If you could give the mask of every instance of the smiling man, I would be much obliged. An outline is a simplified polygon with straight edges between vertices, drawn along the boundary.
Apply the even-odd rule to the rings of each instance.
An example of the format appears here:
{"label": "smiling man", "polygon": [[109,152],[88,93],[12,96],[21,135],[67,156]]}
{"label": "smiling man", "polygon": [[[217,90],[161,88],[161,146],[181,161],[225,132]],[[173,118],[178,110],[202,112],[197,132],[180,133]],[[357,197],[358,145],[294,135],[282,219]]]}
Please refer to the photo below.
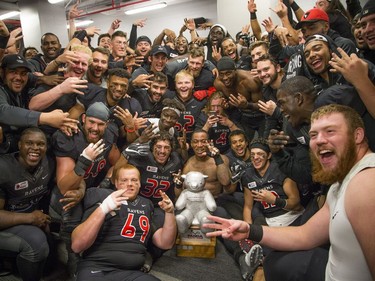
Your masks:
{"label": "smiling man", "polygon": [[369,0],[363,7],[363,9],[361,15],[360,22],[362,30],[362,36],[369,48],[374,51],[375,49],[375,5],[373,1]]}
{"label": "smiling man", "polygon": [[100,86],[104,88],[108,87],[107,86],[106,82],[109,59],[110,55],[110,51],[106,48],[98,47],[93,50],[92,57],[92,63],[90,64],[86,73],[86,77],[89,83],[93,83]]}
{"label": "smiling man", "polygon": [[77,280],[89,280],[93,279],[108,280],[161,280],[141,271],[146,255],[147,245],[151,242],[161,249],[166,250],[172,248],[175,242],[177,230],[173,203],[164,192],[159,191],[160,197],[159,206],[165,214],[165,221],[161,224],[155,224],[153,215],[154,207],[150,200],[138,195],[141,186],[140,179],[140,173],[136,167],[126,164],[117,166],[114,172],[115,184],[117,191],[113,192],[103,189],[92,190],[87,198],[85,206],[90,206],[85,210],[83,222],[72,233],[72,248],[75,253],[82,253],[82,258],[79,262]]}
{"label": "smiling man", "polygon": [[19,143],[18,141],[19,152],[0,156],[0,165],[2,172],[0,178],[0,252],[1,257],[10,255],[17,257],[17,265],[20,276],[23,280],[40,280],[43,272],[43,268],[49,253],[49,248],[45,231],[46,231],[51,220],[50,216],[47,213],[48,209],[42,202],[47,199],[47,195],[50,191],[49,186],[54,174],[54,161],[46,156],[47,146],[47,139],[43,132],[37,128],[28,128],[23,131]]}
{"label": "smiling man", "polygon": [[38,54],[29,60],[29,62],[31,66],[32,72],[36,72],[43,73],[48,63],[52,62],[55,59],[61,54],[61,45],[59,39],[56,34],[50,33],[49,32],[44,34],[41,38],[41,44],[40,48],[42,51],[42,53]]}
{"label": "smiling man", "polygon": [[156,72],[150,79],[151,83],[149,88],[136,88],[131,94],[131,96],[138,100],[142,108],[142,112],[139,117],[148,118],[160,118],[161,112],[163,107],[162,102],[166,96],[173,97],[172,93],[168,91],[168,79],[166,75],[161,72]]}
{"label": "smiling man", "polygon": [[[62,216],[62,226],[60,231],[60,235],[66,244],[68,251],[69,257],[72,261],[72,253],[70,247],[70,235],[75,226],[80,222],[82,214],[82,205],[79,204],[85,193],[86,188],[98,187],[99,185],[108,187],[112,171],[111,167],[114,166],[120,156],[120,152],[116,145],[116,136],[114,132],[108,128],[108,121],[110,117],[110,111],[102,102],[96,102],[91,105],[82,116],[80,129],[78,133],[68,136],[64,135],[61,131],[57,131],[52,137],[53,151],[56,158],[56,180],[57,186],[54,188],[51,200],[51,208],[58,214]],[[70,274],[74,273],[75,264],[71,263]]]}
{"label": "smiling man", "polygon": [[[268,138],[270,149],[273,154],[274,159],[279,163],[281,171],[299,184],[312,183],[311,176],[311,166],[309,156],[309,138],[308,131],[310,127],[310,116],[314,109],[314,102],[316,98],[316,92],[312,83],[308,78],[301,76],[296,76],[283,82],[277,92],[277,101],[281,111],[287,120],[286,127],[284,131],[271,130]],[[293,142],[295,145],[290,147],[286,145]]]}
{"label": "smiling man", "polygon": [[[375,154],[369,149],[365,133],[363,121],[356,111],[349,107],[340,105],[327,105],[316,110],[311,117],[310,141],[311,155],[314,165],[313,178],[327,184],[331,184],[324,206],[306,223],[300,226],[276,228],[252,225],[245,222],[207,217],[219,223],[215,225],[204,225],[204,227],[212,227],[219,230],[206,236],[216,236],[221,235],[225,238],[236,240],[247,238],[254,240],[280,251],[291,251],[274,253],[273,258],[266,258],[264,266],[266,280],[292,280],[292,276],[298,280],[348,280],[375,280],[375,258],[374,254],[375,246],[371,238],[375,225],[374,204],[375,196],[372,182],[375,178]],[[329,252],[318,247],[330,241]],[[298,270],[298,275],[294,275],[294,268]],[[328,253],[328,263],[324,262]]]}
{"label": "smiling man", "polygon": [[260,135],[263,135],[265,123],[265,115],[259,111],[258,102],[262,97],[261,86],[260,80],[256,78],[248,71],[236,69],[235,63],[230,57],[223,57],[217,62],[217,67],[219,74],[215,80],[214,85],[217,90],[223,92],[226,98],[228,98],[231,106],[236,109],[241,111],[241,124],[249,139],[251,140],[257,130]]}
{"label": "smiling man", "polygon": [[148,59],[148,65],[144,65],[138,68],[132,73],[131,82],[132,87],[137,88],[141,88],[143,87],[148,88],[150,83],[149,79],[154,73],[159,72],[165,72],[166,64],[168,60],[168,52],[165,47],[160,45],[155,45],[151,50]]}
{"label": "smiling man", "polygon": [[21,55],[8,55],[3,58],[1,65],[2,70],[1,77],[3,81],[3,85],[0,86],[0,121],[3,131],[2,143],[0,145],[0,153],[13,152],[17,151],[18,149],[17,145],[21,131],[26,127],[42,125],[46,125],[57,128],[68,126],[72,129],[77,129],[77,121],[66,117],[70,114],[65,113],[61,110],[56,110],[46,113],[29,110],[26,103],[27,98],[22,92],[28,82],[28,75],[31,70],[28,62]]}
{"label": "smiling man", "polygon": [[87,80],[82,80],[82,78],[86,73],[88,67],[92,60],[92,52],[90,48],[82,45],[73,45],[70,50],[79,56],[71,63],[69,63],[64,74],[65,80],[60,84],[54,87],[43,84],[38,87],[33,94],[32,98],[30,99],[29,108],[33,110],[39,110],[48,112],[55,109],[61,109],[68,112],[76,103],[76,98],[79,94],[84,95],[80,90],[87,88]]}

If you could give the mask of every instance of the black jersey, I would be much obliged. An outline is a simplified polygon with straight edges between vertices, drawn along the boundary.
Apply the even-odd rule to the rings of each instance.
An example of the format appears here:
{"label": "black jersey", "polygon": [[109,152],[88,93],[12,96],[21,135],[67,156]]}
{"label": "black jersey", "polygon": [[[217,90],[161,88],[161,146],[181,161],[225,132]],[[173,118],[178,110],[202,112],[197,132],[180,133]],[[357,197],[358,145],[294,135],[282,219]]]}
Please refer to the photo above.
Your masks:
{"label": "black jersey", "polygon": [[142,155],[134,153],[134,145],[131,145],[123,151],[123,154],[128,161],[128,163],[137,167],[141,175],[141,184],[140,195],[151,200],[155,206],[158,206],[158,202],[162,199],[159,193],[160,190],[166,193],[173,202],[175,200],[174,183],[172,173],[177,173],[180,168],[182,171],[183,161],[180,156],[176,151],[172,152],[165,166],[162,166],[156,162],[151,152]]}
{"label": "black jersey", "polygon": [[[114,143],[116,143],[116,137],[115,133],[107,127],[104,134],[103,139],[105,144],[103,152],[95,159],[90,167],[86,172],[84,176],[85,183],[87,188],[92,187],[97,187],[102,181],[105,177],[111,165],[108,160],[108,157]],[[52,138],[52,142],[54,153],[57,157],[70,157],[76,162],[78,158],[83,151],[89,144],[86,139],[82,131],[80,131],[72,136],[68,136],[61,132],[62,131],[57,131]]]}
{"label": "black jersey", "polygon": [[[93,267],[99,270],[111,270],[115,269],[134,270],[140,269],[144,264],[146,253],[146,246],[153,232],[153,228],[151,227],[153,211],[153,206],[150,200],[139,196],[133,202],[126,201],[116,210],[106,215],[105,221],[100,230],[95,241],[91,247],[83,252],[79,267]],[[105,189],[89,189],[87,198],[92,202],[88,202],[85,198],[84,206],[85,210],[83,218],[83,221],[87,219],[98,206],[95,202],[100,203],[111,193]]]}
{"label": "black jersey", "polygon": [[228,157],[229,161],[229,165],[231,172],[231,182],[233,183],[237,182],[238,183],[237,187],[237,191],[243,192],[243,188],[240,180],[243,174],[247,168],[252,167],[252,165],[250,157],[246,160],[241,159],[243,158],[238,157],[234,154],[232,150],[229,150],[225,155]]}
{"label": "black jersey", "polygon": [[140,103],[142,110],[141,115],[140,113],[139,117],[146,118],[160,118],[161,113],[163,106],[161,101],[156,103],[152,102],[149,97],[148,90],[144,88],[136,88],[132,94],[133,98],[134,98]]}
{"label": "black jersey", "polygon": [[[185,111],[181,113],[181,114],[175,126],[178,132],[182,132],[183,127],[186,131],[187,140],[190,141],[193,130],[194,131],[197,120],[200,114],[206,103],[206,100],[200,101],[193,97],[188,101],[183,103],[185,107]],[[179,100],[181,102],[176,96],[175,99]]]}
{"label": "black jersey", "polygon": [[162,103],[165,98],[172,98],[174,97],[174,93],[168,90],[164,93],[159,102],[153,103],[150,99],[149,94],[147,89],[143,88],[136,88],[132,94],[132,97],[136,99],[140,104],[142,109],[142,111],[139,115],[139,117],[146,118],[160,118],[162,109],[163,109],[163,105]]}
{"label": "black jersey", "polygon": [[[280,170],[276,162],[272,160],[268,169],[263,177],[255,170],[253,166],[247,168],[241,178],[241,183],[243,187],[252,190],[258,191],[262,189],[268,190],[276,196],[287,200],[287,196],[284,191],[283,186],[286,177]],[[254,203],[259,204],[265,217],[275,217],[283,214],[288,212],[288,211],[269,203],[263,201]]]}
{"label": "black jersey", "polygon": [[55,164],[53,160],[46,157],[44,157],[36,169],[32,174],[24,168],[25,167],[18,162],[18,153],[9,154],[0,156],[0,168],[2,172],[0,174],[0,198],[5,200],[5,210],[23,213],[29,213],[40,208],[40,201],[46,196],[49,191],[48,183],[54,178]]}
{"label": "black jersey", "polygon": [[[218,122],[214,126],[210,127],[208,131],[209,139],[214,141],[214,145],[217,149],[218,148],[221,154],[225,154],[228,150],[230,147],[229,138],[230,130],[228,126],[223,125]],[[206,113],[202,112],[201,112],[198,118],[197,125],[196,123],[196,128],[203,128],[203,127],[207,121],[208,117]]]}
{"label": "black jersey", "polygon": [[118,102],[115,106],[109,106],[106,95],[107,91],[108,90],[93,84],[89,84],[89,88],[86,90],[85,95],[80,95],[76,98],[83,104],[86,109],[92,104],[96,102],[101,102],[105,104],[109,109],[111,113],[110,121],[114,121],[117,126],[119,127],[123,125],[120,119],[114,116],[114,110],[116,106],[118,106],[124,109],[128,109],[133,116],[137,112],[139,117],[140,113],[141,115],[142,109],[140,103],[136,99],[129,97],[125,97]]}

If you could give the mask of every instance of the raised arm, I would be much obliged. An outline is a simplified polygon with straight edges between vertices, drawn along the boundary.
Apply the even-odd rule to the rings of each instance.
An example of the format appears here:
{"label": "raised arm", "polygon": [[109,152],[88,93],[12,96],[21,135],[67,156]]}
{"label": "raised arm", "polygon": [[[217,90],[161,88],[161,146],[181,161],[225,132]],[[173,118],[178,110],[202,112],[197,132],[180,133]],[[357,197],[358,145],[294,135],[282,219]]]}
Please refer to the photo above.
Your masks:
{"label": "raised arm", "polygon": [[3,56],[9,40],[10,36],[9,30],[8,29],[4,22],[1,19],[0,21],[0,61],[2,60]]}
{"label": "raised arm", "polygon": [[250,22],[251,28],[255,37],[258,39],[256,40],[261,40],[261,28],[258,21],[256,14],[257,10],[255,2],[255,0],[249,0],[247,6],[248,10],[250,14]]}

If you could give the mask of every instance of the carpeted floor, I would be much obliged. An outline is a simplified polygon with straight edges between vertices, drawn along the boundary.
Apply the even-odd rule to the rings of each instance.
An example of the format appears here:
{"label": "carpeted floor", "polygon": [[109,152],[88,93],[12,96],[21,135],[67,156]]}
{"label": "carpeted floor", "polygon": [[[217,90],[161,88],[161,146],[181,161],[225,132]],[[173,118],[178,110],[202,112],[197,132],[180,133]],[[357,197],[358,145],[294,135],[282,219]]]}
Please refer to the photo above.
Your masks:
{"label": "carpeted floor", "polygon": [[[176,257],[176,247],[167,252],[154,264],[151,272],[155,272],[155,275],[164,281],[172,281],[176,280],[187,281],[194,281],[198,280],[201,281],[224,280],[242,280],[239,269],[232,256],[227,253],[223,245],[217,240],[216,251],[216,257],[213,259],[193,258],[187,257]],[[164,274],[164,278],[168,277],[169,279],[164,279],[158,276],[158,272]]]}
{"label": "carpeted floor", "polygon": [[[228,280],[240,281],[241,277],[239,269],[233,259],[226,251],[223,245],[217,240],[216,251],[216,257],[213,259],[198,258],[182,257],[177,257],[175,247],[167,252],[154,264],[150,273],[154,275],[163,281],[198,281]],[[42,280],[47,281],[68,281],[69,279],[63,277],[64,269],[62,264]],[[14,275],[0,276],[0,281],[22,281],[19,277]]]}

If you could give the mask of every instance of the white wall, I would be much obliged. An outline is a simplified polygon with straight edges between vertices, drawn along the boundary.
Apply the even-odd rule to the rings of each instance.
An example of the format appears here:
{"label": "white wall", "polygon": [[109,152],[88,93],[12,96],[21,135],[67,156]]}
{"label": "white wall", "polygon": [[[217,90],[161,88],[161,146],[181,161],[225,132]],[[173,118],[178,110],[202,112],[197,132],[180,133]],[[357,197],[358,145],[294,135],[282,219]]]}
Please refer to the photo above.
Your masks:
{"label": "white wall", "polygon": [[[165,28],[169,28],[178,33],[183,23],[184,18],[204,17],[215,23],[220,23],[224,25],[233,37],[245,25],[249,22],[249,14],[247,8],[247,0],[188,0],[186,3],[171,5],[163,9],[130,16],[125,15],[122,11],[112,11],[108,13],[92,15],[87,17],[94,20],[94,25],[100,28],[102,33],[107,32],[112,21],[117,18],[121,19],[122,23],[120,29],[129,33],[133,22],[137,19],[147,17],[146,27],[138,30],[138,35],[146,35],[153,39]],[[26,45],[40,47],[40,35],[48,31],[56,33],[60,38],[63,45],[67,44],[68,40],[65,28],[64,11],[62,6],[54,5],[49,4],[46,0],[39,0],[27,5],[28,13],[24,13],[24,17],[21,16],[22,23]],[[276,6],[278,0],[255,0],[257,5],[257,15],[259,22],[270,16],[274,20],[275,24],[279,23],[278,17],[269,9]],[[298,3],[305,11],[313,7],[315,0],[298,0]],[[198,35],[206,36],[209,32],[200,30]],[[96,35],[92,41],[92,45],[96,47],[97,37]],[[38,13],[37,15],[30,14],[30,9]],[[189,33],[185,31],[184,35],[190,40]],[[367,0],[360,0],[363,6]],[[39,17],[40,28],[36,17]],[[342,1],[345,6],[345,0],[340,0]],[[35,26],[39,27],[39,32]]]}
{"label": "white wall", "polygon": [[[217,15],[218,21],[226,27],[233,37],[244,26],[249,23],[249,13],[247,9],[247,0],[217,0]],[[255,0],[257,7],[257,17],[260,24],[264,18],[265,19],[271,17],[275,25],[280,23],[279,19],[275,13],[269,7],[275,8],[279,0]],[[314,0],[296,0],[299,6],[305,11],[312,9],[316,1]],[[368,0],[360,0],[362,7]],[[346,6],[345,0],[341,0],[345,8]],[[264,31],[263,26],[261,31]]]}
{"label": "white wall", "polygon": [[[112,14],[107,16],[100,14],[90,16],[88,17],[95,22],[92,24],[100,28],[102,33],[107,32],[112,21],[117,18],[121,20],[120,30],[125,31],[129,34],[131,29],[132,24],[136,19],[147,18],[146,26],[142,28],[138,28],[138,36],[143,35],[149,36],[151,40],[161,33],[164,28],[172,29],[178,36],[179,31],[183,24],[183,19],[185,18],[206,17],[213,21],[217,22],[216,5],[216,0],[196,0],[182,4],[170,5],[162,9],[145,13],[133,15],[126,15],[122,12],[115,12]],[[92,41],[92,45],[96,46],[98,37],[96,35]],[[206,36],[208,31],[198,31],[199,35]],[[190,41],[190,36],[188,30],[184,34]]]}

